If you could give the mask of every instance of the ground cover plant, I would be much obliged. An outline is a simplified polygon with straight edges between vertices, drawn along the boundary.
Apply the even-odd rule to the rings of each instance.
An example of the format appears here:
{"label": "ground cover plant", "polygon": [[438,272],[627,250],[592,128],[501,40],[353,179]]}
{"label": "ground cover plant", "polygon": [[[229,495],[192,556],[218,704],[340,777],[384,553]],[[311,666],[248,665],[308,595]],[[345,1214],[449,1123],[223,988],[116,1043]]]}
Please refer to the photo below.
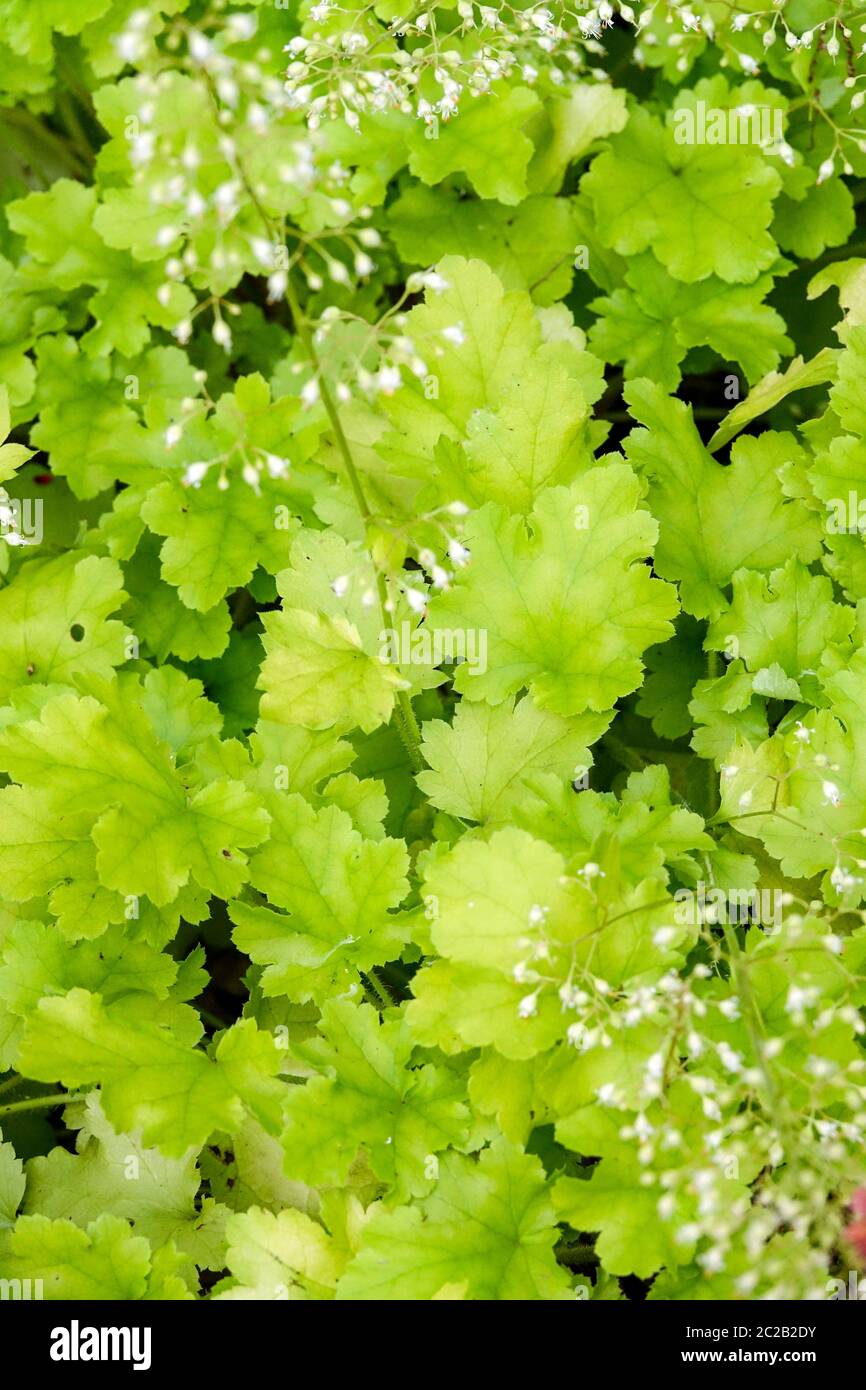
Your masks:
{"label": "ground cover plant", "polygon": [[61,1299],[553,1300],[824,1299],[864,1258],[866,893],[866,119],[866,14],[843,0],[570,5],[408,1],[0,0],[0,279],[0,571],[0,1276],[17,1295]]}

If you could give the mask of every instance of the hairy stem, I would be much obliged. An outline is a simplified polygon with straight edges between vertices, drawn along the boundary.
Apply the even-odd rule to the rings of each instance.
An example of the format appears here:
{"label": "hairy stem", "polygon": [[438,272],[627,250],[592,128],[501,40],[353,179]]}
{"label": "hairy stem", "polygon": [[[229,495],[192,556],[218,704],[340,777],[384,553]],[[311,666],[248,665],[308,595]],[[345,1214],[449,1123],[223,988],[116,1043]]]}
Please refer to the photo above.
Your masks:
{"label": "hairy stem", "polygon": [[0,1107],[0,1117],[14,1113],[21,1113],[31,1110],[54,1107],[63,1104],[68,1104],[82,1098],[82,1093],[70,1093],[61,1091],[37,1097],[10,1103]]}

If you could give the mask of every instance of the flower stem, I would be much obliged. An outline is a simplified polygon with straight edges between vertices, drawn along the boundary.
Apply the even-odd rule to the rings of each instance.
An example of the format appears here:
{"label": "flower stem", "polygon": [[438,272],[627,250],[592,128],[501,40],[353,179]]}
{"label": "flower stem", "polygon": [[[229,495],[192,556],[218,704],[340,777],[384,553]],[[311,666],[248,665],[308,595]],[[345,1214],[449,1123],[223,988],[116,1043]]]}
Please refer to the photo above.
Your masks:
{"label": "flower stem", "polygon": [[[285,297],[295,327],[318,383],[320,397],[328,418],[360,514],[365,524],[372,519],[372,514],[335,401],[322,369],[310,325],[297,294],[290,270],[287,274]],[[420,733],[408,692],[400,689],[396,695],[395,725],[415,771],[423,769],[425,765],[420,749]],[[238,160],[238,172],[245,189],[272,243],[276,244],[276,229]],[[383,626],[385,621],[387,595],[384,576],[377,570],[377,586]]]}
{"label": "flower stem", "polygon": [[68,1104],[82,1098],[82,1093],[72,1093],[61,1091],[37,1097],[10,1103],[0,1107],[0,1116],[15,1113],[20,1113],[41,1108],[54,1107],[61,1104]]}
{"label": "flower stem", "polygon": [[[718,776],[713,759],[709,758],[707,774],[707,804],[708,810],[707,819],[711,819],[719,809],[719,791]],[[717,652],[712,650],[707,652],[707,676],[709,680],[717,680],[719,675],[719,661]]]}

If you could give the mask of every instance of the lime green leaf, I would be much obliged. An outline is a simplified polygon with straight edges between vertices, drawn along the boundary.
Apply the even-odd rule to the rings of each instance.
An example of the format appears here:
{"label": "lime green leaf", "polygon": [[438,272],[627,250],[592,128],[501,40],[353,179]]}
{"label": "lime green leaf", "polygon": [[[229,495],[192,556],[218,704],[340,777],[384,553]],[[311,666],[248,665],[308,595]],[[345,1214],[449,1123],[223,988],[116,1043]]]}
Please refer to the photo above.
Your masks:
{"label": "lime green leaf", "polygon": [[181,1279],[170,1271],[176,1260],[160,1261],[152,1256],[150,1244],[144,1237],[134,1234],[127,1222],[112,1214],[101,1214],[85,1231],[67,1219],[50,1220],[42,1215],[21,1216],[11,1237],[10,1253],[4,1260],[4,1276],[42,1281],[42,1297],[50,1300],[97,1300],[122,1301],[152,1298],[180,1300],[193,1298]]}
{"label": "lime green leaf", "polygon": [[165,1154],[179,1158],[191,1147],[200,1147],[214,1129],[233,1130],[243,1122],[244,1102],[257,1114],[269,1112],[272,1124],[278,1114],[282,1085],[274,1079],[281,1056],[272,1038],[258,1033],[252,1020],[245,1020],[223,1035],[214,1061],[193,1046],[201,1029],[195,1012],[176,1006],[164,1023],[152,1007],[130,1009],[128,1002],[106,1007],[98,996],[76,988],[65,995],[43,998],[29,1020],[22,1048],[22,1070],[33,1079],[59,1081],[69,1087],[99,1085],[106,1118],[120,1131],[141,1130],[144,1145],[157,1144]]}
{"label": "lime green leaf", "polygon": [[23,1165],[18,1158],[12,1145],[8,1143],[0,1143],[0,1229],[14,1225],[16,1215],[25,1191],[25,1179]]}
{"label": "lime green leaf", "polygon": [[526,198],[514,209],[492,201],[460,199],[443,189],[410,185],[388,211],[388,227],[402,257],[410,264],[426,267],[450,255],[486,261],[507,290],[527,290],[538,304],[551,304],[564,297],[571,287],[576,246],[580,240],[577,223],[568,199],[537,195]]}
{"label": "lime green leaf", "polygon": [[524,779],[534,772],[549,772],[568,782],[584,773],[590,765],[588,746],[606,730],[608,716],[587,714],[568,720],[536,708],[529,696],[516,703],[510,698],[497,707],[478,702],[460,702],[452,726],[438,720],[424,723],[422,752],[431,769],[418,774],[418,784],[435,805],[453,815],[478,822],[505,821],[525,794]]}
{"label": "lime green leaf", "polygon": [[251,881],[270,901],[290,915],[237,901],[231,908],[236,945],[264,967],[262,985],[267,994],[319,1000],[349,987],[358,990],[358,973],[398,955],[406,930],[398,917],[389,915],[406,894],[408,858],[403,843],[393,839],[367,840],[354,829],[350,817],[334,805],[316,810],[294,793],[274,795],[268,803],[273,817],[269,844],[251,861]]}
{"label": "lime green leaf", "polygon": [[783,320],[764,300],[772,287],[772,276],[762,276],[747,286],[731,285],[711,275],[696,285],[680,285],[648,252],[632,259],[626,277],[629,288],[616,289],[611,297],[596,300],[592,307],[601,314],[589,334],[590,347],[610,362],[624,362],[627,377],[648,376],[672,391],[680,380],[680,364],[690,349],[707,344],[725,360],[740,362],[750,383],[776,367],[782,355],[792,349]]}
{"label": "lime green leaf", "polygon": [[529,186],[534,191],[555,193],[559,191],[565,173],[569,165],[583,156],[599,138],[621,131],[626,124],[627,114],[624,93],[611,85],[596,82],[570,85],[567,96],[554,96],[544,103],[545,124],[542,132],[536,136],[536,151],[529,169]]}
{"label": "lime green leaf", "polygon": [[607,709],[640,683],[642,651],[669,635],[676,606],[672,589],[651,577],[643,561],[654,545],[656,529],[653,519],[638,506],[640,491],[636,477],[623,465],[612,465],[587,472],[569,489],[549,489],[540,496],[527,524],[489,503],[467,523],[466,536],[472,563],[458,575],[453,591],[431,600],[428,624],[433,631],[475,631],[486,645],[487,663],[462,664],[455,675],[455,686],[466,697],[498,703],[527,684],[538,707],[563,716]]}
{"label": "lime green leaf", "polygon": [[295,1052],[319,1071],[302,1086],[294,1088],[286,1114],[287,1122],[283,1140],[287,1172],[303,1181],[325,1186],[342,1184],[361,1147],[365,1150],[375,1175],[391,1187],[398,1202],[430,1190],[431,1157],[451,1145],[459,1147],[466,1141],[469,1112],[463,1101],[465,1088],[458,1076],[444,1068],[428,1065],[408,1069],[414,1041],[404,1019],[381,1022],[372,1006],[331,999],[323,1008],[320,1026],[323,1037],[295,1045]]}
{"label": "lime green leaf", "polygon": [[655,564],[662,577],[679,580],[683,607],[697,617],[714,616],[723,608],[723,590],[741,566],[766,571],[783,563],[793,551],[806,563],[821,552],[821,532],[817,518],[798,501],[785,498],[778,472],[788,460],[787,436],[768,434],[739,441],[732,452],[731,467],[723,468],[714,462],[701,442],[687,405],[669,398],[648,380],[642,379],[625,388],[632,413],[646,428],[632,431],[624,442],[628,458],[650,481],[649,503],[661,526]]}
{"label": "lime green leaf", "polygon": [[[157,906],[170,902],[192,876],[210,891],[232,893],[244,882],[247,861],[240,848],[260,843],[267,833],[268,817],[257,798],[237,780],[218,778],[191,791],[174,764],[174,755],[153,724],[141,702],[141,686],[132,679],[117,685],[98,684],[99,697],[62,695],[47,702],[40,718],[7,730],[2,741],[2,761],[15,779],[29,785],[0,792],[14,819],[7,826],[5,845],[25,845],[33,835],[30,864],[18,853],[19,873],[8,884],[10,890],[31,894],[33,869],[42,877],[44,891],[64,875],[67,860],[82,868],[74,845],[91,835],[102,886],[127,895],[147,895]],[[52,815],[57,828],[48,839],[70,846],[61,853],[44,843],[39,828]]]}
{"label": "lime green leaf", "polygon": [[[527,193],[526,170],[533,153],[533,144],[522,129],[540,109],[539,98],[527,87],[500,87],[481,100],[468,99],[457,121],[439,124],[434,131],[420,124],[413,124],[408,131],[409,166],[412,173],[426,184],[436,184],[457,171],[465,172],[480,196],[511,205],[518,204]],[[509,139],[505,147],[502,142],[503,122],[509,126]]]}
{"label": "lime green leaf", "polygon": [[73,675],[88,674],[106,677],[127,659],[127,630],[122,623],[108,617],[123,604],[123,577],[119,566],[111,559],[68,552],[49,560],[33,560],[23,567],[13,585],[0,592],[0,619],[5,637],[0,657],[0,698],[7,700],[21,684],[71,684]]}
{"label": "lime green leaf", "polygon": [[134,1224],[136,1234],[145,1237],[155,1248],[171,1242],[196,1265],[217,1268],[222,1259],[221,1238],[226,1216],[207,1198],[200,1211],[195,1205],[199,1184],[195,1148],[178,1158],[167,1158],[157,1149],[144,1147],[138,1135],[116,1133],[102,1113],[95,1093],[91,1093],[80,1112],[67,1108],[67,1119],[81,1119],[74,1155],[59,1146],[43,1157],[35,1157],[28,1163],[25,1211],[55,1219],[67,1219],[85,1229],[106,1210]]}
{"label": "lime green leaf", "polygon": [[233,1277],[220,1285],[214,1296],[216,1300],[318,1300],[332,1298],[339,1277],[345,1265],[345,1255],[322,1226],[300,1211],[286,1209],[276,1214],[254,1207],[249,1211],[231,1216],[227,1224],[228,1251],[227,1264]]}
{"label": "lime green leaf", "polygon": [[465,1284],[469,1299],[558,1300],[570,1297],[568,1277],[553,1259],[552,1247],[556,1238],[555,1219],[539,1159],[527,1156],[501,1139],[482,1154],[478,1162],[452,1154],[443,1159],[436,1191],[417,1208],[404,1207],[394,1212],[376,1208],[366,1228],[360,1252],[349,1265],[338,1286],[337,1299],[364,1300],[433,1299],[445,1285]]}
{"label": "lime green leaf", "polygon": [[834,381],[836,375],[838,354],[834,349],[824,347],[808,362],[797,356],[782,373],[772,371],[753,388],[747,397],[731,410],[710,440],[707,449],[713,454],[754,420],[769,411],[793,392]]}
{"label": "lime green leaf", "polygon": [[692,284],[714,274],[728,283],[748,283],[771,266],[778,252],[769,230],[773,211],[773,200],[781,187],[781,177],[761,155],[746,145],[677,144],[675,134],[642,109],[634,110],[625,129],[611,140],[609,149],[595,158],[581,188],[592,198],[598,225],[606,244],[627,257],[650,248],[675,278]]}
{"label": "lime green leaf", "polygon": [[718,650],[733,650],[729,639],[734,637],[737,652],[750,671],[757,672],[776,663],[792,679],[817,671],[825,647],[831,644],[844,645],[852,633],[855,616],[853,609],[834,603],[832,585],[826,577],[813,575],[793,557],[784,567],[766,576],[747,570],[738,571],[733,578],[733,601],[709,628],[707,645]]}

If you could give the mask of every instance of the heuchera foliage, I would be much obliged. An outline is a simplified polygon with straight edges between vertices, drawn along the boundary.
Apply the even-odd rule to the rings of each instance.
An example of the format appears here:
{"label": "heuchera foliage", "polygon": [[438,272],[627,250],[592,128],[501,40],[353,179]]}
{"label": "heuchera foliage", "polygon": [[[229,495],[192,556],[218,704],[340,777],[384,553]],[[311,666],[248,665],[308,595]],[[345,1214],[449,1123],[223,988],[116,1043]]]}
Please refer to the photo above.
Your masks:
{"label": "heuchera foliage", "polygon": [[817,1299],[858,1260],[850,1201],[866,1177],[863,1040],[866,870],[866,266],[857,220],[866,187],[866,26],[857,5],[828,0],[569,5],[220,0],[0,0],[1,209],[0,657],[0,1277],[41,1281],[46,1299]]}

